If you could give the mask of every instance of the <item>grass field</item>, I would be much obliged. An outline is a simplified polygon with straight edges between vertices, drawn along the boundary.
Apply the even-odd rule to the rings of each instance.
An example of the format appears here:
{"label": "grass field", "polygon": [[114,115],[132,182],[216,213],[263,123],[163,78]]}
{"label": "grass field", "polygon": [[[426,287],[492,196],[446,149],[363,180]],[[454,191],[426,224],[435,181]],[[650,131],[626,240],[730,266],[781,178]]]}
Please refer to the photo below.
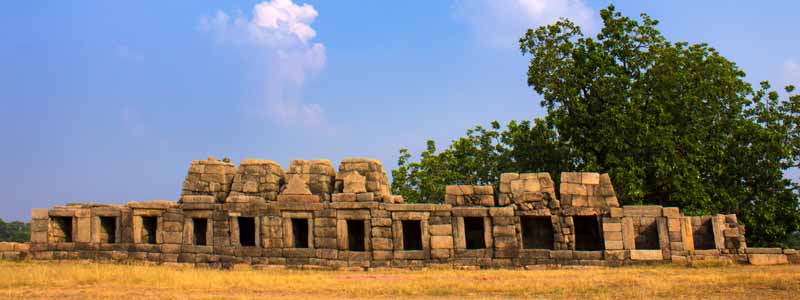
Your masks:
{"label": "grass field", "polygon": [[752,266],[709,266],[705,267],[651,266],[612,268],[566,268],[551,270],[483,270],[479,271],[447,270],[353,272],[293,270],[235,271],[157,266],[125,265],[69,262],[0,262],[0,298],[5,299],[292,299],[421,299],[448,298],[509,299],[513,298],[542,299],[800,299],[800,265],[760,267]]}

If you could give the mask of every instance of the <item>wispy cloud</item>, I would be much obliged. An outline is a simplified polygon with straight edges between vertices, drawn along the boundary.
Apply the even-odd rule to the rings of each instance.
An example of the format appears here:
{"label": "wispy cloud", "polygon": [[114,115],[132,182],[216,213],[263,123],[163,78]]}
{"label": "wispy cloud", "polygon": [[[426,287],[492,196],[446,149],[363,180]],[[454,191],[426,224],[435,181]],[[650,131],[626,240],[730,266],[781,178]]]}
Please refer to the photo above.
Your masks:
{"label": "wispy cloud", "polygon": [[785,59],[783,66],[783,73],[784,79],[787,84],[791,84],[796,86],[800,86],[800,62],[793,59]]}
{"label": "wispy cloud", "polygon": [[502,48],[517,47],[517,42],[526,29],[552,23],[561,18],[567,18],[580,26],[584,32],[594,32],[599,29],[600,22],[596,11],[587,6],[583,0],[469,0],[456,2],[456,17],[466,21],[472,28],[479,42],[488,46]]}
{"label": "wispy cloud", "polygon": [[269,67],[265,70],[263,107],[259,110],[263,116],[286,126],[324,127],[327,123],[321,106],[314,103],[305,103],[296,97],[308,76],[319,73],[325,67],[326,57],[324,44],[313,41],[316,36],[316,30],[310,26],[319,14],[310,4],[297,5],[290,0],[273,0],[259,3],[254,6],[250,17],[245,16],[240,10],[230,14],[218,10],[215,15],[201,18],[200,30],[213,33],[221,44],[254,47],[263,58],[267,60]]}

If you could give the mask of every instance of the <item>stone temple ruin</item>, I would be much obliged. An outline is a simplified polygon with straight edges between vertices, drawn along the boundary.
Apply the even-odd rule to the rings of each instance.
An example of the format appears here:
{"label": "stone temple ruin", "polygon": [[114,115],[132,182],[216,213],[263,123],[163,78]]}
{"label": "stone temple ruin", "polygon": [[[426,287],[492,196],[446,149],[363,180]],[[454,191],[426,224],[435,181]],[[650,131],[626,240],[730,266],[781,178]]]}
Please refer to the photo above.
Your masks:
{"label": "stone temple ruin", "polygon": [[387,173],[377,159],[344,158],[336,171],[329,160],[293,160],[286,171],[273,161],[245,159],[239,166],[211,158],[191,162],[179,201],[130,202],[125,205],[89,204],[71,204],[32,211],[31,240],[29,245],[0,244],[11,255],[28,256],[34,259],[75,259],[180,263],[222,267],[242,264],[304,268],[374,268],[387,267],[418,268],[442,266],[464,268],[512,268],[536,265],[620,265],[641,262],[685,262],[714,259],[763,264],[799,262],[796,250],[773,248],[747,248],[743,228],[734,215],[683,216],[677,207],[645,206],[620,206],[608,175],[595,173],[562,173],[558,190],[548,173],[504,173],[497,186],[447,185],[444,204],[405,203],[401,196],[391,195]]}

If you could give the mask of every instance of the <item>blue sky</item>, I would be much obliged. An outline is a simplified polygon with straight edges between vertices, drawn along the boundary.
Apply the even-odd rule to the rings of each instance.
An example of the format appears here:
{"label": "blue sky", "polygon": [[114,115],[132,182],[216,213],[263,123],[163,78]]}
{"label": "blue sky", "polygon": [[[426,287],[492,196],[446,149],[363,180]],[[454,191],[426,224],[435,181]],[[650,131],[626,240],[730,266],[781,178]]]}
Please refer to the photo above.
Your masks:
{"label": "blue sky", "polygon": [[[553,0],[485,1],[267,1],[13,1],[0,14],[0,131],[4,140],[0,152],[0,196],[3,206],[0,219],[27,220],[32,207],[46,207],[71,202],[121,203],[138,200],[177,199],[190,160],[216,157],[273,159],[285,166],[293,159],[329,158],[336,165],[344,157],[376,157],[389,169],[395,167],[398,148],[405,147],[418,154],[427,139],[435,139],[442,147],[472,126],[495,120],[527,119],[544,115],[538,96],[525,85],[526,58],[519,53],[514,43],[524,29],[547,23],[560,16],[570,17],[590,31],[598,28],[597,11],[610,1]],[[626,1],[614,4],[628,16],[645,12],[661,21],[660,30],[672,41],[707,42],[746,71],[751,82],[767,79],[777,85],[800,82],[800,40],[798,36],[800,1]],[[796,171],[787,175],[797,180]]]}

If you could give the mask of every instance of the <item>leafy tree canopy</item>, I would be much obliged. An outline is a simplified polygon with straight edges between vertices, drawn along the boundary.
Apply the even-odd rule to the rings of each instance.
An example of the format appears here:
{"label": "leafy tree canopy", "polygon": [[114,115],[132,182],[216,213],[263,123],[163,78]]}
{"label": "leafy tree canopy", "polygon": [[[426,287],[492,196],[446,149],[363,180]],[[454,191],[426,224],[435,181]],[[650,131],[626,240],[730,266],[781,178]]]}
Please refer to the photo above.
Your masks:
{"label": "leafy tree canopy", "polygon": [[793,86],[786,87],[784,99],[764,81],[756,89],[744,80],[745,72],[709,45],[667,41],[656,28],[658,21],[644,14],[637,20],[622,16],[612,5],[600,12],[604,26],[595,37],[586,36],[574,23],[564,19],[550,25],[528,30],[519,41],[522,54],[530,56],[527,84],[542,97],[541,105],[548,110],[543,119],[510,122],[504,127],[494,121],[488,129],[479,125],[438,153],[432,140],[416,162],[406,149],[401,149],[397,169],[393,170],[393,191],[412,201],[441,202],[446,184],[497,184],[500,173],[547,171],[555,176],[564,171],[588,171],[609,173],[622,204],[653,204],[681,207],[686,214],[736,213],[748,229],[748,243],[756,245],[778,244],[800,227],[799,186],[784,178],[784,170],[800,165],[800,99]]}
{"label": "leafy tree canopy", "polygon": [[30,241],[30,224],[17,221],[9,222],[8,223],[0,219],[0,242],[17,242],[21,243]]}

